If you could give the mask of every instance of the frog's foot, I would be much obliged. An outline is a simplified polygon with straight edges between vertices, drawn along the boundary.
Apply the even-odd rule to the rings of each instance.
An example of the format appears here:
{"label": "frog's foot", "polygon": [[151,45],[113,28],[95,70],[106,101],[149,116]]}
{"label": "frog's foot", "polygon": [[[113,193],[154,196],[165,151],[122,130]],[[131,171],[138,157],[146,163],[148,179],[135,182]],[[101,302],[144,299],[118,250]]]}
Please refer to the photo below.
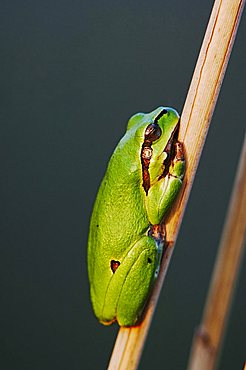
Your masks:
{"label": "frog's foot", "polygon": [[175,159],[178,160],[184,160],[184,148],[182,143],[178,141],[175,144]]}
{"label": "frog's foot", "polygon": [[185,171],[185,160],[184,147],[182,143],[178,141],[176,141],[174,145],[174,155],[171,164],[169,168],[169,175],[170,175],[181,180],[183,179]]}
{"label": "frog's foot", "polygon": [[161,224],[152,225],[149,230],[148,232],[148,236],[151,236],[155,241],[159,249],[163,250],[165,246],[166,242],[166,230],[164,222],[159,223]]}

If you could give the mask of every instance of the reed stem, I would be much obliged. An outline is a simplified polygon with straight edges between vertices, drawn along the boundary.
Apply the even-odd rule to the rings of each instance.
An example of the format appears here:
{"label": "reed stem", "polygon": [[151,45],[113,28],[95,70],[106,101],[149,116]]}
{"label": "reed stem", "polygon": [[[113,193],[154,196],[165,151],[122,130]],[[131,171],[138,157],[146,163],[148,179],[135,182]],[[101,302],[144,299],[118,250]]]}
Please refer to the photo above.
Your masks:
{"label": "reed stem", "polygon": [[245,245],[246,229],[246,135],[238,168],[232,196],[227,217],[224,228],[217,258],[204,311],[202,322],[195,334],[188,369],[191,370],[211,370],[215,369],[217,364],[220,350],[222,344],[231,305]]}

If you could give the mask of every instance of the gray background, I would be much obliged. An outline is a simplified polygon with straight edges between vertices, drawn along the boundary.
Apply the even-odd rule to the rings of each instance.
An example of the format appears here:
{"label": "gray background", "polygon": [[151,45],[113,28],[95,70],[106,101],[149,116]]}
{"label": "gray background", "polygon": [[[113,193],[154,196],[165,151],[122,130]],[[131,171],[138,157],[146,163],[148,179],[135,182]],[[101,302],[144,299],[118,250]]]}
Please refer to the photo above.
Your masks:
{"label": "gray background", "polygon": [[[0,2],[1,46],[1,124],[0,128],[1,188],[1,336],[0,370],[105,369],[117,332],[117,326],[103,327],[94,318],[89,301],[86,265],[86,247],[89,219],[95,195],[113,148],[124,132],[129,116],[139,111],[148,112],[162,104],[172,106],[181,111],[211,10],[213,1],[142,0],[96,1],[90,0],[2,1]],[[245,127],[245,59],[246,51],[245,34],[246,24],[244,15],[222,88],[166,282],[162,292],[140,365],[140,369],[164,368],[185,370],[194,329],[200,319],[232,185]],[[246,358],[245,332],[246,326],[246,270],[244,265],[235,298],[220,366],[222,370],[241,369]]]}

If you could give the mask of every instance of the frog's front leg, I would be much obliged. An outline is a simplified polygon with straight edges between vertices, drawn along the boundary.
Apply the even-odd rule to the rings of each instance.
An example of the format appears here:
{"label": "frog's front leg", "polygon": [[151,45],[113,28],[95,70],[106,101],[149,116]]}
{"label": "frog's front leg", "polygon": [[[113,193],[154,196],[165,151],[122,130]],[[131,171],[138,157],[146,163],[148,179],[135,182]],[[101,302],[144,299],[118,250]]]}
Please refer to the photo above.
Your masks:
{"label": "frog's front leg", "polygon": [[181,188],[184,175],[185,171],[185,161],[183,144],[177,141],[173,145],[173,147],[167,155],[164,161],[164,169],[163,173],[157,180],[150,188],[145,198],[146,209],[147,211],[148,217],[152,225],[158,225],[162,223],[175,200]]}

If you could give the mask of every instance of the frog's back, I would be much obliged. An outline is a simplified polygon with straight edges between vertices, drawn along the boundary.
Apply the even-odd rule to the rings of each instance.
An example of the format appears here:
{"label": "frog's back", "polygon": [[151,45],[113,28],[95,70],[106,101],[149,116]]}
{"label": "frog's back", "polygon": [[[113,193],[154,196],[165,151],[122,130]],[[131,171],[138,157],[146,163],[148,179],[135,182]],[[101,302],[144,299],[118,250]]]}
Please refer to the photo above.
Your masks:
{"label": "frog's back", "polygon": [[[88,246],[88,256],[89,276],[93,291],[93,283],[98,284],[97,279],[101,280],[103,286],[112,274],[110,267],[111,261],[116,261],[121,260],[126,253],[130,250],[132,245],[147,231],[148,225],[144,203],[144,195],[141,183],[141,167],[140,150],[137,154],[138,149],[131,140],[135,140],[131,137],[127,138],[124,137],[118,145],[110,160],[107,171],[98,192],[91,219]],[[101,286],[103,296],[103,291],[106,287]]]}
{"label": "frog's back", "polygon": [[132,230],[135,230],[136,235],[141,234],[146,225],[146,219],[144,201],[144,191],[142,187],[142,178],[140,152],[135,154],[133,149],[137,150],[132,143],[128,142],[134,139],[130,137],[126,145],[121,145],[121,143],[126,144],[123,140],[119,143],[110,160],[107,171],[100,187],[94,207],[91,220],[90,234],[94,235],[95,239],[105,243],[102,248],[106,249],[108,244],[110,245],[117,243],[117,249],[125,249],[126,243],[133,239]]}

